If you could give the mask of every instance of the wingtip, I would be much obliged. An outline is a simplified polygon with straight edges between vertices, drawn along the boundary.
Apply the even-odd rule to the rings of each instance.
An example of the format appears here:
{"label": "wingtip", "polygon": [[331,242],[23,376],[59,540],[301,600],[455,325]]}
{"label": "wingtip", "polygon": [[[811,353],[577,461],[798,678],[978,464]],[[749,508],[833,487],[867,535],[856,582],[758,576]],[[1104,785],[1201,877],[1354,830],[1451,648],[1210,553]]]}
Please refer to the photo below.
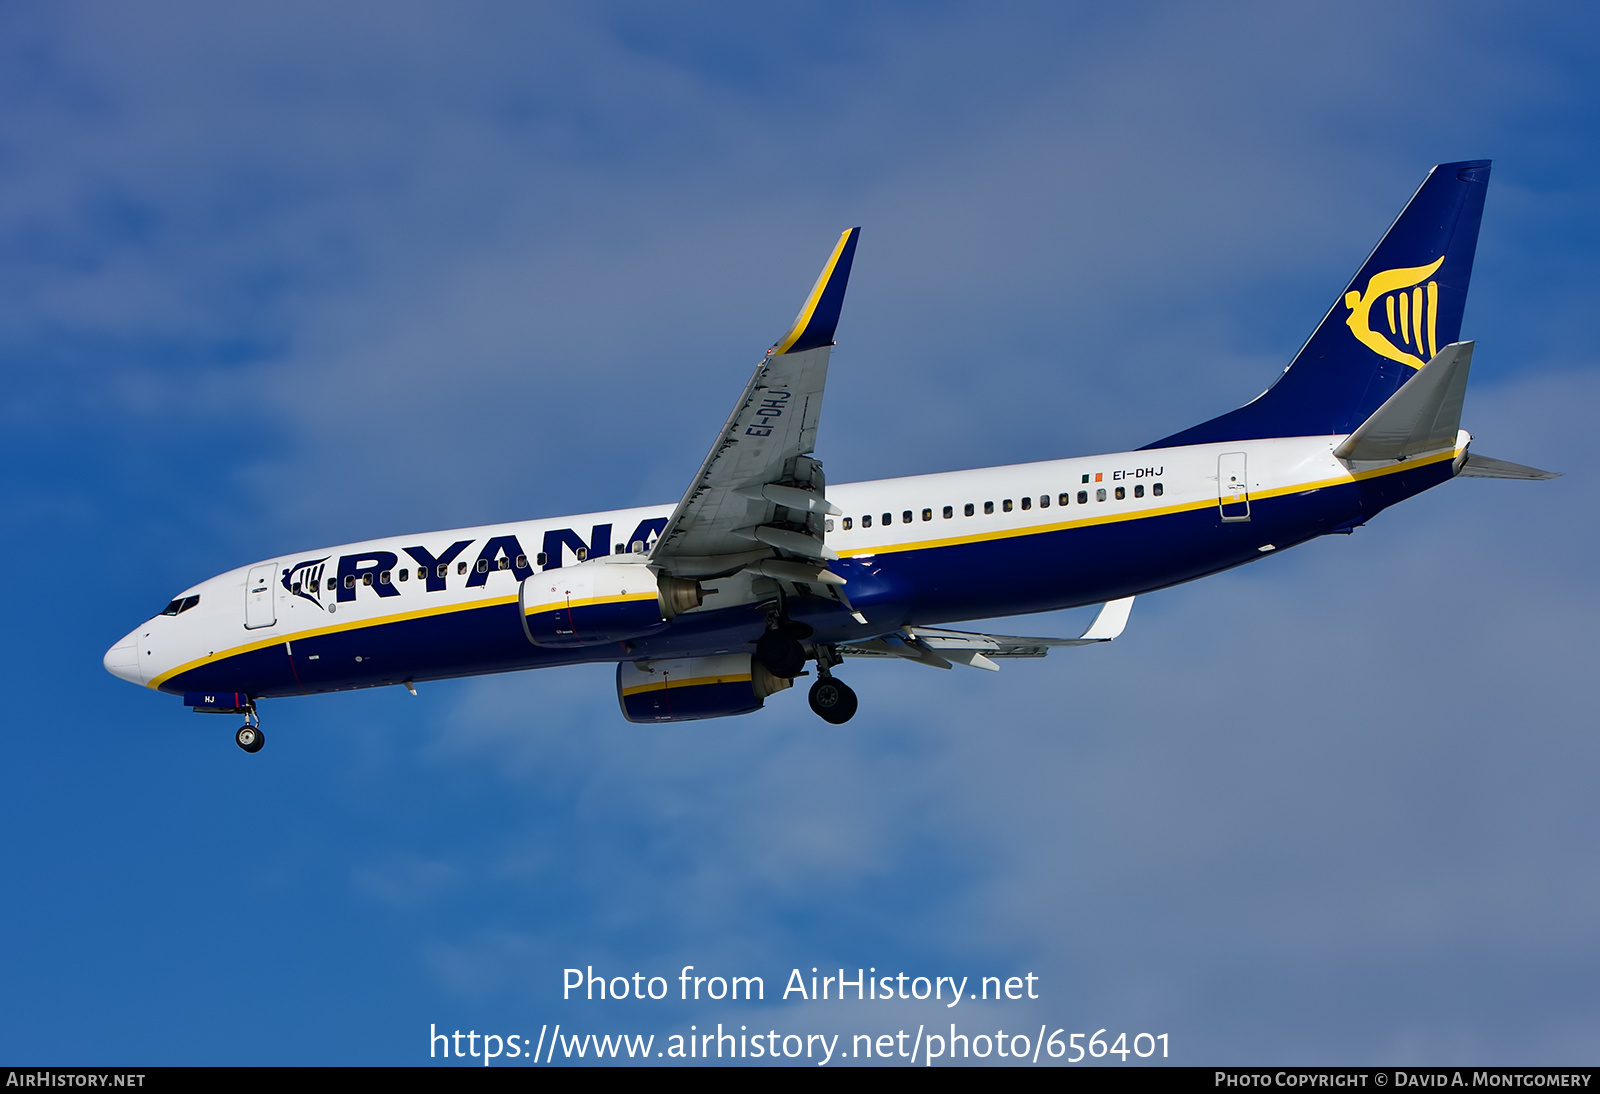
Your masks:
{"label": "wingtip", "polygon": [[796,353],[832,344],[839,318],[856,247],[861,229],[858,225],[842,232],[829,258],[789,331],[769,350],[771,354]]}

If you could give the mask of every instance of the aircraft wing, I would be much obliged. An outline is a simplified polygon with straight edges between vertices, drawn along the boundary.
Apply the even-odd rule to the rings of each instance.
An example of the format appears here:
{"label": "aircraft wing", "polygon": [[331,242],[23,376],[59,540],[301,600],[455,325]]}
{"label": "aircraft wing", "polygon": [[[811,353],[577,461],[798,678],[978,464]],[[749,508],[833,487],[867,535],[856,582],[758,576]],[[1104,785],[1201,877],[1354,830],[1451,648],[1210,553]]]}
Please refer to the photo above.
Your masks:
{"label": "aircraft wing", "polygon": [[652,551],[649,564],[658,571],[681,577],[715,576],[747,567],[775,578],[837,584],[820,575],[826,561],[837,556],[823,545],[823,520],[839,510],[826,501],[822,465],[812,458],[831,349],[860,229],[844,231],[789,331],[767,352]]}
{"label": "aircraft wing", "polygon": [[992,671],[999,670],[992,658],[1045,657],[1050,648],[1090,645],[1111,641],[1120,635],[1125,627],[1134,597],[1130,597],[1105,603],[1089,628],[1077,639],[991,635],[925,627],[906,627],[894,633],[866,641],[838,646],[838,652],[847,656],[894,657],[949,670],[954,662]]}

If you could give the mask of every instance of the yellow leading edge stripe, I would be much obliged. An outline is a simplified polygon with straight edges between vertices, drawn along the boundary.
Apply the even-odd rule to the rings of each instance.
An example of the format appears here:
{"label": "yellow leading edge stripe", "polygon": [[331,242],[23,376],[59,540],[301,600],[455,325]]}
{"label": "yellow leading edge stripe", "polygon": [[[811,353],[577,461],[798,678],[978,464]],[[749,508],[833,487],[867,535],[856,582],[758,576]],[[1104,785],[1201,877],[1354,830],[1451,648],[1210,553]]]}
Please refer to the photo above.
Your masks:
{"label": "yellow leading edge stripe", "polygon": [[820,298],[830,281],[837,263],[853,229],[846,229],[841,235],[830,257],[803,306],[792,328],[770,352],[775,355],[786,353],[809,325]]}
{"label": "yellow leading edge stripe", "polygon": [[[432,616],[518,603],[519,597],[512,594],[474,603],[446,605],[415,610],[377,619],[357,620],[252,642],[185,663],[158,676],[145,685],[153,690],[174,677],[199,666],[277,645],[345,631],[379,626]],[[1094,525],[1144,519],[1211,507],[1219,503],[1215,498],[1190,502],[1158,508],[1107,514],[1086,519],[954,537],[840,551],[840,557],[868,556],[1019,537]],[[1302,493],[1410,470],[1457,458],[1461,450],[1452,450],[1421,459],[1317,481],[1251,494],[1251,501]],[[597,598],[580,604],[604,603],[605,599]]]}

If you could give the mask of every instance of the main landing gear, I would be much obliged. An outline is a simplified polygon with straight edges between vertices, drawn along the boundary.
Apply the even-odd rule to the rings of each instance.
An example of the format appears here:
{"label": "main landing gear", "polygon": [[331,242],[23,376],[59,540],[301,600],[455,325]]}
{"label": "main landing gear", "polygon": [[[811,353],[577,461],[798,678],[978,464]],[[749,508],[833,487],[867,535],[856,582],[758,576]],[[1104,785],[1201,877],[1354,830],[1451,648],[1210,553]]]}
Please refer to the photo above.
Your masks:
{"label": "main landing gear", "polygon": [[855,692],[847,685],[833,677],[831,671],[834,666],[842,662],[842,658],[833,646],[817,646],[816,659],[819,677],[809,690],[808,701],[812,710],[820,717],[831,724],[839,725],[849,721],[857,711],[858,701]]}
{"label": "main landing gear", "polygon": [[252,705],[246,714],[247,722],[237,730],[235,739],[239,747],[248,753],[255,753],[260,751],[264,745],[264,736],[260,727],[260,720]]}
{"label": "main landing gear", "polygon": [[808,700],[812,710],[827,722],[838,725],[849,721],[857,711],[858,701],[853,689],[832,676],[831,669],[843,660],[833,646],[816,644],[809,655],[803,641],[815,634],[812,627],[777,615],[772,620],[769,627],[756,642],[755,660],[772,676],[791,681],[803,673],[806,661],[815,656],[819,678],[810,688]]}
{"label": "main landing gear", "polygon": [[849,721],[856,713],[858,702],[855,692],[847,685],[829,676],[822,676],[812,686],[807,697],[812,710],[827,722],[837,725]]}

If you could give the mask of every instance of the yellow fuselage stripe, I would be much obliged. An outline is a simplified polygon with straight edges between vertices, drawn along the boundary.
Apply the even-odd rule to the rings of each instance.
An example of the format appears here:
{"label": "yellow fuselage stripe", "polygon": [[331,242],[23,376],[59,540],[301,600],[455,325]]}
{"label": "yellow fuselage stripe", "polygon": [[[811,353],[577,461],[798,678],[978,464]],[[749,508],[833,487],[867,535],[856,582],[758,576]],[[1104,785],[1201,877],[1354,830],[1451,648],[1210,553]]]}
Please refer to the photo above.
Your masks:
{"label": "yellow fuselage stripe", "polygon": [[[1217,498],[1205,498],[1165,506],[1105,512],[1085,518],[963,535],[856,548],[835,548],[841,557],[869,556],[959,545],[1028,536],[1097,525],[1137,520],[1210,508],[1219,504]],[[1455,458],[1458,452],[1450,451],[1395,465],[1350,473],[1344,476],[1249,493],[1249,499],[1253,501],[1303,493],[1414,469]]]}
{"label": "yellow fuselage stripe", "polygon": [[190,661],[166,672],[150,681],[146,686],[154,689],[178,675],[200,666],[277,645],[331,634],[400,622],[426,617],[517,603],[518,595],[496,597],[472,603],[458,603],[428,607],[373,619],[359,619],[293,633],[281,633],[273,637],[248,643]]}

